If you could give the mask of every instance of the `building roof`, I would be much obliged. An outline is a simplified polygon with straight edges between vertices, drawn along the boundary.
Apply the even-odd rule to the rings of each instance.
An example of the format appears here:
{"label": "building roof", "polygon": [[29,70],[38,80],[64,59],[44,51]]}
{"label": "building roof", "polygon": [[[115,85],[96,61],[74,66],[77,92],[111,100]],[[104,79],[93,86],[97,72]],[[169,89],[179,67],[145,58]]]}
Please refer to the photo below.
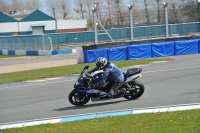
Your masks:
{"label": "building roof", "polygon": [[8,13],[6,14],[9,16],[19,21],[34,11],[32,10],[27,10],[29,11],[25,10],[21,11],[17,10],[15,11],[11,11]]}
{"label": "building roof", "polygon": [[41,21],[52,20],[56,20],[52,17],[51,17],[48,15],[44,13],[39,10],[25,10],[21,11],[17,10],[15,11],[11,11],[7,13],[5,13],[6,15],[18,21],[24,22],[27,21]]}
{"label": "building roof", "polygon": [[43,21],[54,20],[56,19],[44,13],[39,10],[36,10],[34,11],[20,20],[21,22],[30,21]]}
{"label": "building roof", "polygon": [[0,23],[14,22],[16,22],[18,21],[13,18],[7,15],[6,13],[0,12]]}

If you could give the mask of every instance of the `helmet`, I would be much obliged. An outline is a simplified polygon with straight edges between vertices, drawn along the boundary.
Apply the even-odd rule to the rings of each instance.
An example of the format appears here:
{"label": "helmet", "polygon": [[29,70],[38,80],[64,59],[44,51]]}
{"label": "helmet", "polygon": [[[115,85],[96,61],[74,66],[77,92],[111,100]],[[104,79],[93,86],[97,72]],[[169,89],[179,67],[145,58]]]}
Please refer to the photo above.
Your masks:
{"label": "helmet", "polygon": [[107,59],[103,57],[99,57],[96,61],[96,67],[100,70],[102,70],[107,64]]}

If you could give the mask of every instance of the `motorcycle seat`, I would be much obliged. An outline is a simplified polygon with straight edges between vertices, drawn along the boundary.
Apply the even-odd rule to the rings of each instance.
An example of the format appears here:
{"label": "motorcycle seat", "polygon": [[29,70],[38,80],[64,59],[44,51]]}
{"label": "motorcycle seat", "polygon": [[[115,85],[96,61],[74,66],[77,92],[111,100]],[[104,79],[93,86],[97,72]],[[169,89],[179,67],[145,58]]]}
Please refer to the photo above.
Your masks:
{"label": "motorcycle seat", "polygon": [[140,68],[129,68],[128,70],[127,68],[127,73],[125,75],[126,78],[131,76],[134,75],[141,73],[142,69]]}

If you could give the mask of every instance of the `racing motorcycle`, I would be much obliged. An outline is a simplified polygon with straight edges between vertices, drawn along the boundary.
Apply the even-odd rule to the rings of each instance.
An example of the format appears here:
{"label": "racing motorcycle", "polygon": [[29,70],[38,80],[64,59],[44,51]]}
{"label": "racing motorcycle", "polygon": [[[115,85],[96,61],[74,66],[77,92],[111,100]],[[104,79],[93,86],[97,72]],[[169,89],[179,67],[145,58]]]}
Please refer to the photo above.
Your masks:
{"label": "racing motorcycle", "polygon": [[[90,87],[91,84],[95,84],[99,82],[102,78],[105,78],[105,76],[103,72],[100,72],[93,75],[93,76],[89,74],[88,73],[89,66],[85,66],[84,68],[78,77],[74,85],[74,88],[70,93],[68,97],[69,100],[71,104],[78,106],[86,104],[91,98],[91,102],[98,101],[114,99],[115,98],[111,97],[105,96],[105,94],[102,95],[99,90],[100,90],[107,93],[109,91],[113,84],[109,81],[109,78],[107,78],[106,84],[101,88],[95,91],[91,91],[91,90],[95,90]],[[138,99],[143,94],[145,89],[144,85],[140,81],[136,80],[137,78],[142,77],[141,71],[142,73],[142,68],[130,68],[125,71],[127,72],[123,72],[125,80],[123,84],[118,91],[122,90],[122,88],[125,92],[123,96],[125,99],[132,100]]]}

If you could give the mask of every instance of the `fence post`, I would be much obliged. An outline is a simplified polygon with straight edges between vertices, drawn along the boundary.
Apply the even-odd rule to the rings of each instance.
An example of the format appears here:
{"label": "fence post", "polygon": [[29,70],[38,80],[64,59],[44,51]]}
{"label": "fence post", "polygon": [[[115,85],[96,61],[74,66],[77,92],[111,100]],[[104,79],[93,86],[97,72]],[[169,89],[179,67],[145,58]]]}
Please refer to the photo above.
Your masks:
{"label": "fence post", "polygon": [[25,38],[27,42],[27,46],[26,51],[28,48],[28,40],[29,39]]}
{"label": "fence post", "polygon": [[42,37],[43,43],[43,50],[45,50],[45,47],[44,36]]}
{"label": "fence post", "polygon": [[14,45],[14,39],[12,37],[13,45],[13,50],[15,50]]}
{"label": "fence post", "polygon": [[133,9],[132,11],[133,7],[132,5],[128,5],[129,13],[130,23],[131,37],[131,41],[133,41],[133,20],[132,13]]}
{"label": "fence post", "polygon": [[166,34],[166,38],[170,37],[169,36],[168,25],[168,10],[167,6],[168,8],[168,3],[167,2],[163,2],[165,13],[165,22]]}
{"label": "fence post", "polygon": [[2,38],[6,41],[5,42],[6,48],[5,46],[6,49],[4,50],[7,50],[7,42],[5,38]]}
{"label": "fence post", "polygon": [[36,40],[37,39],[33,38],[35,41],[35,48],[37,51],[36,44]]}
{"label": "fence post", "polygon": [[93,17],[94,21],[93,19],[94,23],[94,27],[95,39],[95,44],[99,43],[98,42],[97,31],[97,21],[96,14],[97,6],[96,3],[94,7],[92,7],[93,15]]}
{"label": "fence post", "polygon": [[51,52],[52,50],[53,52],[52,41],[51,37],[48,37],[50,41]]}
{"label": "fence post", "polygon": [[19,51],[20,49],[20,38],[18,38],[19,42],[19,46],[18,44],[19,47]]}

